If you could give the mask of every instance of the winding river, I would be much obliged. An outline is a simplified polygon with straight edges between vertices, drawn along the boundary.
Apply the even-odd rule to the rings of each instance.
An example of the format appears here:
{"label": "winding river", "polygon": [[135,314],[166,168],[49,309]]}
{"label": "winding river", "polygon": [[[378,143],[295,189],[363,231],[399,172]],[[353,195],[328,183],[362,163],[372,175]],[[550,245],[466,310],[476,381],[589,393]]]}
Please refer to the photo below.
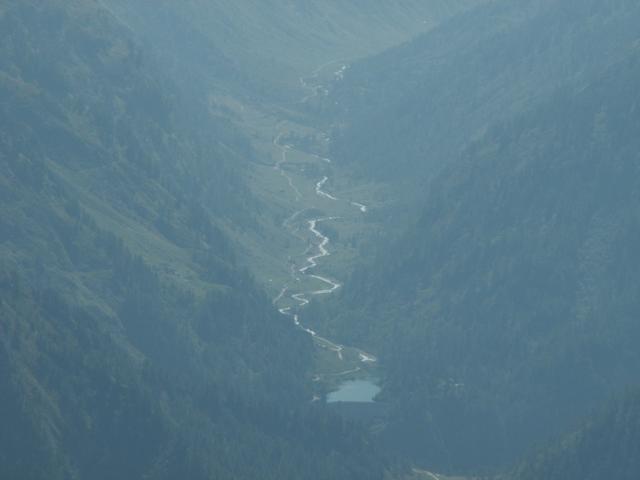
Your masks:
{"label": "winding river", "polygon": [[[331,239],[321,231],[321,224],[340,219],[335,216],[325,216],[305,219],[306,229],[310,235],[304,236],[300,235],[297,226],[308,209],[298,210],[283,222],[283,226],[292,235],[309,242],[304,266],[297,269],[289,258],[290,272],[293,284],[300,284],[302,277],[313,279],[323,287],[305,291],[295,291],[287,284],[283,286],[279,293],[272,301],[278,307],[285,302],[290,304],[290,299],[295,302],[295,306],[284,306],[279,308],[280,313],[291,318],[296,326],[312,336],[316,344],[321,347],[335,352],[339,360],[343,360],[344,346],[322,336],[302,323],[300,311],[311,302],[312,297],[333,294],[343,286],[340,282],[316,272],[320,260],[331,255],[330,247]],[[273,168],[285,179],[293,194],[297,204],[305,198],[292,177],[284,168],[288,161],[288,154],[295,149],[292,145],[282,143],[282,139],[288,131],[281,126],[279,131],[272,144],[280,150],[280,155]],[[323,189],[329,180],[329,176],[324,176],[315,183],[315,194],[319,197],[335,202],[342,201],[337,197]],[[302,77],[299,82],[311,92],[300,103],[304,103],[327,90],[322,86],[311,86]],[[358,349],[354,349],[358,354],[359,361],[363,364],[377,362],[376,356]],[[357,202],[348,202],[363,214],[368,212],[367,205]],[[345,371],[327,375],[340,376],[360,371],[360,366]],[[321,161],[330,164],[332,160],[313,154],[307,154]],[[338,62],[331,62],[316,70],[311,78],[318,77],[322,68]],[[341,65],[339,72],[344,72],[346,65]]]}

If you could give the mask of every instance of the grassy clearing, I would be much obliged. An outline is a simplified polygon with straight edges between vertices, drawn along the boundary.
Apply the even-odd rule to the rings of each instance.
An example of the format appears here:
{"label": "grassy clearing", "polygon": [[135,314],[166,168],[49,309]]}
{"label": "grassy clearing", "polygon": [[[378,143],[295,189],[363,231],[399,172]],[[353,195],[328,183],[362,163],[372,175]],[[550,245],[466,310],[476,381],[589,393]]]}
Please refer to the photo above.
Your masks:
{"label": "grassy clearing", "polygon": [[[312,135],[322,139],[322,133],[302,124],[281,120],[282,116],[294,117],[293,112],[273,112],[258,106],[244,105],[227,98],[216,98],[213,102],[231,111],[233,116],[249,132],[255,148],[259,153],[258,160],[250,165],[247,176],[252,193],[260,204],[266,206],[257,218],[254,227],[241,231],[229,224],[228,232],[241,246],[245,253],[243,262],[272,296],[276,297],[284,284],[301,291],[316,288],[303,279],[302,284],[292,284],[291,268],[304,266],[310,240],[316,241],[307,229],[303,219],[322,216],[340,217],[318,225],[318,230],[330,237],[330,256],[321,259],[314,272],[340,280],[347,277],[356,260],[359,246],[378,227],[371,213],[380,202],[382,187],[374,184],[358,185],[350,176],[350,172],[341,166],[326,162],[319,156],[291,148],[287,153],[287,160],[281,167],[300,193],[299,199],[287,180],[274,166],[282,156],[282,148],[273,142],[280,133],[302,136]],[[316,194],[316,184],[325,176],[330,177],[322,189],[340,200],[332,200]],[[293,233],[282,224],[296,212],[302,212]],[[351,205],[354,201],[371,207],[367,214],[363,214],[357,206]],[[321,150],[323,145],[319,145],[313,150]]]}

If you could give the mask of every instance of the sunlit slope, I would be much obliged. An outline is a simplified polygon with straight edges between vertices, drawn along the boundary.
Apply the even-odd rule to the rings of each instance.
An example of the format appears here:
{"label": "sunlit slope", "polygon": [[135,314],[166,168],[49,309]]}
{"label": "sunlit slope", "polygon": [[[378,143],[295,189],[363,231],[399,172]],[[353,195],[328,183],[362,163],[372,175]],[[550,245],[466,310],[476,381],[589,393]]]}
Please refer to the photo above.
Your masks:
{"label": "sunlit slope", "polygon": [[[243,136],[220,121],[209,117],[205,110],[186,102],[163,74],[150,55],[129,36],[126,29],[92,2],[79,2],[73,9],[55,1],[43,6],[33,2],[17,2],[9,5],[3,13],[2,71],[0,77],[2,91],[4,190],[7,194],[5,222],[13,219],[12,208],[26,209],[28,204],[62,212],[67,203],[79,206],[89,214],[99,227],[116,233],[132,251],[154,264],[164,264],[166,271],[198,269],[197,262],[190,261],[191,250],[213,251],[221,259],[229,257],[231,250],[214,223],[232,207],[241,222],[243,205],[252,200],[242,191],[241,174],[244,163],[251,157],[251,150]],[[47,241],[55,239],[45,234],[46,224],[35,222],[34,231],[14,227],[4,230],[14,240],[4,248],[29,250],[40,232]],[[14,219],[32,221],[31,215]]]}
{"label": "sunlit slope", "polygon": [[0,10],[0,418],[0,478],[22,479],[119,478],[189,479],[380,478],[384,466],[362,439],[362,432],[309,407],[308,371],[311,364],[312,342],[279,314],[237,261],[237,252],[220,227],[220,223],[250,224],[254,201],[242,182],[243,164],[254,155],[244,136],[177,89],[151,49],[140,43],[128,26],[92,0],[3,1]]}

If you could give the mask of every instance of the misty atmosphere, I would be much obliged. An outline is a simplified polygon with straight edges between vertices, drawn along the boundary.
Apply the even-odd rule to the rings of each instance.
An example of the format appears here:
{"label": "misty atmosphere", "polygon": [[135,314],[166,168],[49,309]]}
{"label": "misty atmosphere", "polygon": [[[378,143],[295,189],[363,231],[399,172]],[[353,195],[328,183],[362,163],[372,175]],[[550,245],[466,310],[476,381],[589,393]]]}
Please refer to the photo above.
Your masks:
{"label": "misty atmosphere", "polygon": [[0,0],[0,480],[640,480],[640,0]]}

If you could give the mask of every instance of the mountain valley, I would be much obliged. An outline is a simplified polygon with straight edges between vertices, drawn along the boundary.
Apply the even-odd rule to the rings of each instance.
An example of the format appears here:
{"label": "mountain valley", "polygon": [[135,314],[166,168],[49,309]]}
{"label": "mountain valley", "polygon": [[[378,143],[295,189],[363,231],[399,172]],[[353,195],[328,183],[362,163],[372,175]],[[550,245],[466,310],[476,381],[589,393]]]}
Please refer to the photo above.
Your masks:
{"label": "mountain valley", "polygon": [[441,0],[393,2],[349,0],[315,3],[302,0],[239,1],[6,0],[0,3],[0,416],[0,478],[49,479],[263,479],[498,480],[638,478],[637,368],[640,213],[639,154],[640,7],[628,0]]}

